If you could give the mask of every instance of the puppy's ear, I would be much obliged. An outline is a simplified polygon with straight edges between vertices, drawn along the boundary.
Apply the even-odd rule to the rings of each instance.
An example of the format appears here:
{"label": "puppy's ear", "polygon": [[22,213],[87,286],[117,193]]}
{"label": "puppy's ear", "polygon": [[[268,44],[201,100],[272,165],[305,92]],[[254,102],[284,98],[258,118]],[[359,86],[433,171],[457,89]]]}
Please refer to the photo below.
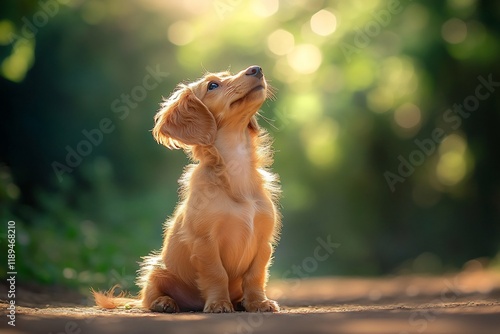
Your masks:
{"label": "puppy's ear", "polygon": [[216,123],[214,117],[207,108],[195,95],[188,87],[185,86],[178,90],[167,100],[163,103],[162,107],[155,116],[155,125],[152,131],[154,137],[158,143],[162,144],[171,149],[185,148],[192,145],[200,145],[204,146],[213,144],[216,134]]}

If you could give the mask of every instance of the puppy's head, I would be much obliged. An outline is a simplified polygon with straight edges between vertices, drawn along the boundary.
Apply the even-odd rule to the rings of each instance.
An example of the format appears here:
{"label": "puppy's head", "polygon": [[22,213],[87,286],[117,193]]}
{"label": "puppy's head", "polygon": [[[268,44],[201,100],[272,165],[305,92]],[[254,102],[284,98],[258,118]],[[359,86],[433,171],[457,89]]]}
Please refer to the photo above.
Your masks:
{"label": "puppy's head", "polygon": [[206,146],[214,144],[218,129],[225,127],[231,127],[236,130],[248,128],[257,131],[258,127],[254,116],[268,95],[268,87],[261,68],[257,66],[252,66],[232,76],[229,72],[209,73],[197,81],[187,85],[183,84],[179,85],[177,89],[162,105],[155,117],[155,125],[153,129],[153,135],[158,142],[170,148],[184,148],[197,145]]}

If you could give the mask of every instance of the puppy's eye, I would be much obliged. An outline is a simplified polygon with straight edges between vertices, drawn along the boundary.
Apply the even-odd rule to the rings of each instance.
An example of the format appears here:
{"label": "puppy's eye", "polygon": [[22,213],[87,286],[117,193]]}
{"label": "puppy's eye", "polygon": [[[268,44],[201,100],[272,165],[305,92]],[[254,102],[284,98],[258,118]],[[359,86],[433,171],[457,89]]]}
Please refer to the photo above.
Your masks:
{"label": "puppy's eye", "polygon": [[219,87],[219,84],[215,82],[210,82],[207,87],[208,92],[209,91],[215,89]]}

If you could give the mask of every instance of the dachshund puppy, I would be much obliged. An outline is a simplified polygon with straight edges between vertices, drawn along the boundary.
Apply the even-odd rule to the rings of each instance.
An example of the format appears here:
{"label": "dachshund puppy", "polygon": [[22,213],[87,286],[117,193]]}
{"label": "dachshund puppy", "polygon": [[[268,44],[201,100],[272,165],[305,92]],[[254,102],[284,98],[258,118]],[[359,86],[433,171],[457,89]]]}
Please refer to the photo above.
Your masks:
{"label": "dachshund puppy", "polygon": [[276,312],[280,310],[277,303],[267,298],[265,290],[271,256],[280,230],[280,214],[276,208],[280,191],[277,176],[269,171],[272,161],[272,153],[269,136],[258,125],[255,116],[265,99],[274,96],[259,66],[252,66],[234,75],[227,72],[207,74],[196,82],[180,85],[164,103],[156,115],[153,136],[160,143],[171,149],[183,148],[195,163],[188,166],[180,180],[180,200],[172,218],[165,223],[164,241],[161,253],[154,253],[144,259],[138,282],[141,288],[139,300],[113,296],[113,291],[106,293],[93,292],[97,305],[106,308],[114,308],[128,304],[140,306],[156,312],[202,311],[213,313],[231,312],[240,307],[250,312]]}

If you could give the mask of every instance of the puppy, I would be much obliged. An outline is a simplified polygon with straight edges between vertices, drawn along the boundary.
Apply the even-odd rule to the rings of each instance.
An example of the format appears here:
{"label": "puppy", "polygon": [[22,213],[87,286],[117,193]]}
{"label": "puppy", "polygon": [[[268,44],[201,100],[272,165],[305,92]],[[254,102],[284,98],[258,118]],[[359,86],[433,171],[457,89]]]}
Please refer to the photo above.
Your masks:
{"label": "puppy", "polygon": [[[277,176],[269,171],[272,161],[272,151],[267,133],[258,126],[255,115],[266,98],[274,96],[259,66],[252,66],[234,75],[227,72],[207,74],[196,82],[180,85],[164,103],[156,115],[153,136],[160,143],[171,149],[183,148],[195,163],[188,166],[180,180],[180,200],[172,218],[166,221],[162,253],[154,253],[144,259],[138,282],[141,292],[135,304],[156,312],[202,311],[212,313],[233,312],[241,307],[250,312],[276,312],[280,310],[277,303],[267,298],[265,290],[273,247],[277,241],[280,227],[280,215],[277,209],[277,202],[280,192]],[[94,292],[96,304],[104,308],[113,308],[129,304],[134,306],[134,299],[113,297],[113,290],[107,293]]]}

